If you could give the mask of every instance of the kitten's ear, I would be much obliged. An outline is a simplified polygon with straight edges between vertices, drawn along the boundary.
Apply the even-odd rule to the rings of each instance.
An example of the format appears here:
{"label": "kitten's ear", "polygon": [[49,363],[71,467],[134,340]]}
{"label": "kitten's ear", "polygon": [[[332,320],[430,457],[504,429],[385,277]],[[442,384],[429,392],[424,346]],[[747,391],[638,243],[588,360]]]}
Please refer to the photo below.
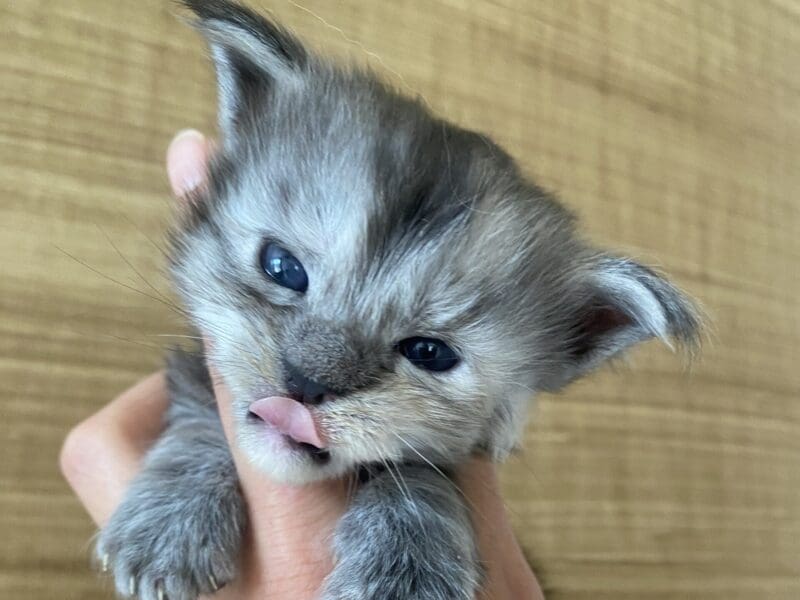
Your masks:
{"label": "kitten's ear", "polygon": [[650,269],[630,260],[605,255],[595,259],[581,283],[582,293],[568,325],[569,332],[564,354],[565,360],[564,369],[545,386],[549,389],[557,389],[637,343],[652,338],[658,338],[671,347],[673,340],[683,349],[692,354],[699,346],[702,328],[702,320],[698,309],[690,298],[663,277]]}
{"label": "kitten's ear", "polygon": [[283,28],[240,4],[226,0],[183,0],[184,4],[196,14],[195,26],[208,40],[216,68],[218,86],[220,127],[227,144],[235,140],[238,128],[258,103],[264,100],[274,86],[288,85],[300,79],[308,62],[308,53],[300,42]]}

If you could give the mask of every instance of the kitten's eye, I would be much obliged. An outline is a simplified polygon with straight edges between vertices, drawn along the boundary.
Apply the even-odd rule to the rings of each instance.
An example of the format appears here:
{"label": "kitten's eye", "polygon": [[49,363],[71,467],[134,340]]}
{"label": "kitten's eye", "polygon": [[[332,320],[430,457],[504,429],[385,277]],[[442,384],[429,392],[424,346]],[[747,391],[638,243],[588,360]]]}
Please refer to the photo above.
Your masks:
{"label": "kitten's eye", "polygon": [[401,341],[398,345],[398,351],[417,367],[433,371],[445,371],[454,367],[460,360],[453,350],[442,341],[430,338],[418,337],[413,337]]}
{"label": "kitten's eye", "polygon": [[306,291],[308,286],[308,277],[300,261],[292,255],[289,251],[274,243],[267,243],[262,249],[260,258],[261,266],[266,273],[277,283],[282,286],[302,293]]}

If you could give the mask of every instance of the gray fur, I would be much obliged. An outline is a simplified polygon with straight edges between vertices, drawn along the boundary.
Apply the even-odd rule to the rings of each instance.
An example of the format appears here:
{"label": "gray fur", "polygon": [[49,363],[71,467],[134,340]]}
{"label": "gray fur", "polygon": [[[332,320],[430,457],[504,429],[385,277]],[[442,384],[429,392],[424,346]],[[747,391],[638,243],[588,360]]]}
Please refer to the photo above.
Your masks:
{"label": "gray fur", "polygon": [[[472,598],[476,585],[477,559],[464,506],[438,469],[453,467],[477,451],[501,460],[519,441],[527,405],[538,390],[556,390],[639,341],[654,337],[695,345],[700,324],[690,300],[652,270],[593,248],[578,235],[571,213],[521,173],[511,158],[488,138],[438,119],[417,101],[401,96],[372,73],[333,65],[309,52],[292,35],[248,10],[223,0],[190,0],[199,30],[206,35],[217,67],[223,149],[211,164],[209,187],[197,193],[172,232],[171,272],[195,325],[214,340],[211,359],[232,391],[236,441],[253,463],[274,479],[299,482],[345,475],[367,464],[393,464],[402,470],[409,488],[406,498],[385,471],[362,488],[339,527],[334,544],[338,563],[328,582],[324,599]],[[192,573],[198,559],[185,549],[205,538],[229,553],[204,566],[226,579],[232,575],[234,533],[240,531],[244,513],[235,486],[236,479],[215,413],[206,408],[174,409],[174,420],[150,455],[145,468],[101,540],[103,550],[112,548],[119,579],[133,572],[151,582],[171,565],[180,573]],[[314,417],[327,437],[330,459],[322,463],[305,454],[265,443],[260,426],[247,421],[248,407],[254,399],[285,392],[286,362],[301,367],[305,375],[337,392],[336,399],[313,407]],[[266,240],[280,242],[304,263],[311,283],[303,296],[274,284],[259,269],[258,252]],[[457,351],[462,361],[453,370],[434,374],[414,367],[394,350],[398,341],[414,335],[441,338]],[[198,389],[207,378],[202,361],[172,367]],[[184,576],[183,598],[200,589]],[[195,392],[177,393],[173,399],[179,407]],[[208,391],[196,390],[208,402]]]}
{"label": "gray fur", "polygon": [[338,527],[334,546],[339,562],[327,580],[322,596],[323,600],[473,600],[481,579],[477,551],[467,509],[455,487],[426,465],[398,465],[375,476],[362,487]]}
{"label": "gray fur", "polygon": [[246,510],[239,489],[232,458],[221,426],[207,372],[200,357],[177,352],[171,356],[168,372],[171,401],[165,430],[147,456],[141,471],[128,490],[125,498],[99,535],[95,550],[99,563],[113,567],[115,587],[121,596],[137,596],[143,600],[194,600],[199,594],[212,592],[233,579],[246,518]]}

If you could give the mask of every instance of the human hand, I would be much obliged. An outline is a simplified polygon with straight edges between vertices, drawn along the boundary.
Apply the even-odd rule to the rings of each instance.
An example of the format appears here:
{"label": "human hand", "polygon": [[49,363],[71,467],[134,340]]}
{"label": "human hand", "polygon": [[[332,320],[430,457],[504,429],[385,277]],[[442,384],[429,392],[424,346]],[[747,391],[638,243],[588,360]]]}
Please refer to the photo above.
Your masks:
{"label": "human hand", "polygon": [[[333,531],[346,506],[348,493],[343,481],[327,481],[298,486],[276,484],[254,469],[238,450],[233,436],[229,393],[216,377],[216,395],[224,427],[231,446],[243,492],[248,506],[249,526],[241,556],[239,578],[214,595],[216,600],[286,599],[313,600],[335,561],[329,549]],[[159,373],[145,379],[73,429],[65,442],[61,456],[62,471],[95,522],[102,527],[124,496],[127,485],[136,474],[145,451],[159,435],[168,401],[164,375]],[[494,466],[483,459],[473,459],[459,474],[458,483],[471,509],[486,576],[483,598],[494,600],[543,599],[542,592],[515,539],[507,519]],[[183,132],[172,141],[167,156],[168,173],[174,194],[179,198],[203,183],[211,146],[198,132]]]}

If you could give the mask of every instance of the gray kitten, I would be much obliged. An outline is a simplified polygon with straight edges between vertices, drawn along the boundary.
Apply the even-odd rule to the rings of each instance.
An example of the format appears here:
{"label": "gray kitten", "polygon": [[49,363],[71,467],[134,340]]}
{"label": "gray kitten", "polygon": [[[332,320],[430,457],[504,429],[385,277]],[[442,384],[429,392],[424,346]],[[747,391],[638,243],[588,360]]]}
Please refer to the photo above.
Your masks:
{"label": "gray kitten", "polygon": [[[477,452],[501,461],[519,442],[527,405],[535,392],[560,388],[636,342],[655,337],[694,345],[700,324],[690,301],[651,269],[590,247],[576,232],[573,215],[521,173],[511,157],[487,137],[440,120],[417,101],[400,95],[369,72],[333,65],[315,55],[285,30],[243,7],[224,0],[188,0],[209,43],[217,68],[223,146],[211,165],[209,186],[192,199],[173,231],[171,265],[174,280],[195,326],[214,341],[209,357],[232,391],[237,443],[266,476],[297,483],[358,473],[361,484],[333,539],[336,563],[321,592],[325,600],[472,600],[481,581],[481,568],[465,503],[447,477],[453,467]],[[175,352],[169,362],[170,408],[165,429],[120,507],[98,538],[97,555],[113,569],[119,593],[146,599],[191,600],[232,580],[246,515],[234,466],[219,422],[204,356]]]}

